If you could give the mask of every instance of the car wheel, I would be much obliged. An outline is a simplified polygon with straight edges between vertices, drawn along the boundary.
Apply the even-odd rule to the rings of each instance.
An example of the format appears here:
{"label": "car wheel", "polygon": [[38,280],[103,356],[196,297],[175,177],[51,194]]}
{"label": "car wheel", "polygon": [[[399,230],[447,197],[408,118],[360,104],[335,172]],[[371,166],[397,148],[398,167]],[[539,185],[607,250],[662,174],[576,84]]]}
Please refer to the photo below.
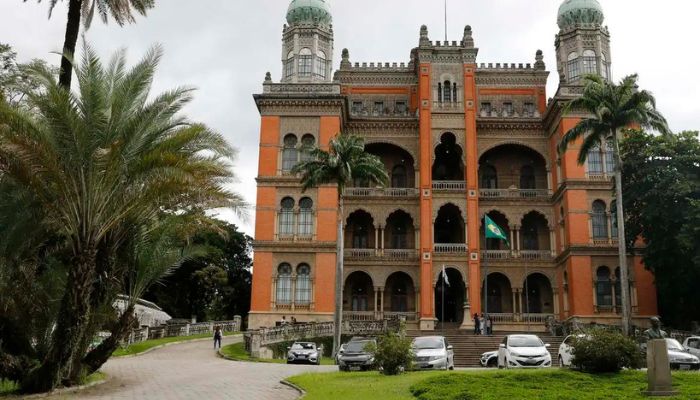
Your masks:
{"label": "car wheel", "polygon": [[558,357],[558,364],[560,368],[561,368],[565,367],[563,363],[563,360],[560,354]]}
{"label": "car wheel", "polygon": [[498,361],[495,359],[490,359],[492,360],[488,360],[486,366],[487,368],[491,368],[498,367]]}

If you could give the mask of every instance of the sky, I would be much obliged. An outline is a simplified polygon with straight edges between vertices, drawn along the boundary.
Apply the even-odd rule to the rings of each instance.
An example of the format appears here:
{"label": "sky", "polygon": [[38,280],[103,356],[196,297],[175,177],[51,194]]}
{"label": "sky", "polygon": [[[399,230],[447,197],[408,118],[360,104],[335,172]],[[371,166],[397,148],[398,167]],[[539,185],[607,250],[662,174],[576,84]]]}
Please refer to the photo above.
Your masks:
{"label": "sky", "polygon": [[[204,123],[224,135],[240,152],[233,167],[240,180],[231,186],[254,205],[255,201],[260,117],[251,94],[261,92],[265,73],[270,70],[274,81],[279,81],[281,72],[281,35],[289,0],[156,0],[156,7],[145,17],[138,17],[136,24],[120,27],[111,20],[106,26],[96,19],[85,35],[88,42],[106,59],[119,48],[127,48],[130,62],[135,63],[153,44],[162,44],[165,54],[155,78],[153,92],[157,93],[179,86],[196,86],[195,100],[183,111],[191,120]],[[700,130],[700,81],[697,77],[700,55],[696,49],[700,34],[695,27],[700,10],[700,2],[689,0],[600,0],[611,35],[613,77],[617,80],[631,73],[640,74],[640,87],[655,93],[660,111],[665,115],[673,131]],[[479,49],[477,63],[535,63],[535,50],[543,50],[548,70],[553,71],[548,80],[548,96],[554,95],[558,81],[554,56],[554,37],[557,32],[556,17],[561,0],[448,0],[448,40],[461,40],[464,26],[471,24],[476,45]],[[351,62],[408,62],[411,49],[418,44],[420,25],[428,25],[430,40],[444,40],[445,30],[443,1],[436,0],[329,0],[332,8],[335,39],[334,69],[339,67],[341,49],[349,48]],[[48,18],[48,1],[0,0],[0,42],[12,45],[21,62],[40,57],[58,65],[63,42],[68,0],[60,1],[52,16]],[[229,211],[220,211],[219,217],[237,223],[247,234],[254,235],[254,212],[251,208],[249,218],[241,220]]]}

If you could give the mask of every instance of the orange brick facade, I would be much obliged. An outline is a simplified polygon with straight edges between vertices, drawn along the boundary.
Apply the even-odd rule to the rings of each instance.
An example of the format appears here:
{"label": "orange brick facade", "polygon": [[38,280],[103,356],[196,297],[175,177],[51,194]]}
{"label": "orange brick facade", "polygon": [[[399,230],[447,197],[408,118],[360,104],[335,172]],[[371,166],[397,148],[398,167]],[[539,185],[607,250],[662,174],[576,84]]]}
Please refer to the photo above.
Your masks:
{"label": "orange brick facade", "polygon": [[[381,158],[391,180],[385,189],[354,181],[346,191],[343,220],[345,237],[343,306],[345,318],[368,320],[403,315],[411,325],[430,330],[440,321],[470,329],[473,313],[491,313],[498,329],[544,329],[546,319],[619,323],[620,311],[618,268],[609,154],[604,146],[584,166],[577,163],[578,143],[559,155],[556,147],[561,138],[582,116],[562,114],[562,105],[581,92],[576,68],[607,75],[610,67],[609,32],[598,23],[561,25],[556,47],[560,85],[556,94],[548,101],[545,89],[549,74],[538,51],[534,64],[479,64],[471,28],[466,27],[461,42],[432,42],[424,26],[408,63],[351,63],[348,50],[344,50],[340,67],[331,77],[333,36],[323,1],[317,10],[290,9],[283,36],[283,76],[281,84],[266,78],[263,93],[254,96],[261,114],[252,305],[248,327],[272,326],[283,317],[301,322],[333,319],[338,207],[336,188],[331,185],[302,192],[297,178],[288,172],[312,145],[326,148],[330,139],[340,131],[364,137],[367,151]],[[640,324],[657,312],[653,276],[645,270],[639,257],[629,257],[632,316]],[[509,236],[509,244],[484,239],[483,217],[488,214]],[[450,283],[444,286],[442,270]]]}

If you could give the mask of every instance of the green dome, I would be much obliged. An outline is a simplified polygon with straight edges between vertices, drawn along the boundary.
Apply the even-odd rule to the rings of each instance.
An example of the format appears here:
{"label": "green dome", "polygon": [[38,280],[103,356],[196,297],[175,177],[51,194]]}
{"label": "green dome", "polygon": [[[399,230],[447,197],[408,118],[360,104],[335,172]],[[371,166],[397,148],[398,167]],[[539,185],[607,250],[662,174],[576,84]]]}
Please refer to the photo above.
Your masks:
{"label": "green dome", "polygon": [[563,29],[578,25],[600,25],[603,23],[604,19],[603,9],[598,0],[565,0],[561,5],[559,9],[557,22],[560,28]]}
{"label": "green dome", "polygon": [[332,22],[332,17],[329,2],[326,0],[293,0],[288,8],[287,17],[287,21],[290,25],[299,24],[315,24],[330,25]]}

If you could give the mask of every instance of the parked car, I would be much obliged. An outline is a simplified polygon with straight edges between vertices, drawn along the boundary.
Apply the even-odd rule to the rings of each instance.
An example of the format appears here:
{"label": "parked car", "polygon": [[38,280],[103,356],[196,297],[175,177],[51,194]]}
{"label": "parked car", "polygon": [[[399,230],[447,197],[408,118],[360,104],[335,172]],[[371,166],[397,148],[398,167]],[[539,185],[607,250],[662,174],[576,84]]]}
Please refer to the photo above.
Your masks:
{"label": "parked car", "polygon": [[552,363],[552,359],[548,350],[549,344],[544,344],[538,336],[534,335],[509,335],[505,336],[500,346],[498,353],[498,368],[532,368],[551,367]]}
{"label": "parked car", "polygon": [[426,336],[415,338],[412,343],[415,365],[419,369],[439,369],[450,370],[454,369],[454,354],[452,345],[450,345],[445,337],[441,336]]}
{"label": "parked car", "polygon": [[577,334],[575,335],[568,335],[562,342],[559,347],[558,354],[558,363],[559,367],[571,367],[572,363],[573,355],[573,344],[574,340],[584,338],[587,336],[583,334]]}
{"label": "parked car", "polygon": [[335,363],[338,364],[338,360],[341,354],[342,355],[344,353],[345,347],[346,344],[342,343],[344,344],[341,344],[336,355],[335,356]]}
{"label": "parked car", "polygon": [[683,344],[683,348],[690,353],[698,357],[700,357],[700,336],[692,336],[694,337],[689,337],[684,340]]}
{"label": "parked car", "polygon": [[486,352],[481,355],[480,362],[483,367],[497,367],[498,361],[497,363],[498,357],[498,351],[496,350],[497,351],[492,351]]}
{"label": "parked car", "polygon": [[700,370],[700,359],[696,356],[686,351],[680,343],[675,339],[667,338],[665,339],[668,351],[668,355],[671,369],[690,370]]}
{"label": "parked car", "polygon": [[338,366],[341,371],[354,371],[374,369],[375,367],[375,362],[374,355],[367,351],[367,346],[372,345],[376,346],[376,340],[372,338],[362,338],[360,339],[353,339],[342,346],[342,352],[339,351],[337,359]]}
{"label": "parked car", "polygon": [[287,359],[287,364],[298,363],[308,363],[318,365],[320,364],[322,353],[322,347],[317,348],[316,344],[311,342],[295,342],[288,348]]}

